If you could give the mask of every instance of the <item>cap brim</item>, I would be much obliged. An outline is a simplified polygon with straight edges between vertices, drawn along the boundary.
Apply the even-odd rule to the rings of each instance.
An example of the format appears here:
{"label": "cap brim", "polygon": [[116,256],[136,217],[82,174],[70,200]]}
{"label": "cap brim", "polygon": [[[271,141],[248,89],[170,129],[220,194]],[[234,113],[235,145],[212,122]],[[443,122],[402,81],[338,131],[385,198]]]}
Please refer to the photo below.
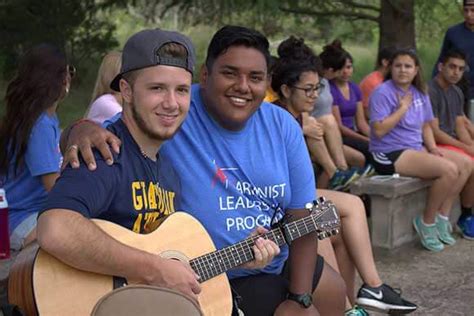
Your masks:
{"label": "cap brim", "polygon": [[120,92],[120,87],[119,83],[121,78],[122,78],[122,74],[118,74],[112,81],[110,85],[110,88],[115,91]]}

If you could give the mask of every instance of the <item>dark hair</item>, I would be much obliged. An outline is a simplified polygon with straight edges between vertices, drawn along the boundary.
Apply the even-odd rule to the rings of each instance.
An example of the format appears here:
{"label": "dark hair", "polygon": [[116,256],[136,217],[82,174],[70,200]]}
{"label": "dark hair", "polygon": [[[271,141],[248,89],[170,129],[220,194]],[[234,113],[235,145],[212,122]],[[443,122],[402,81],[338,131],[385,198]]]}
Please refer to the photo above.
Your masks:
{"label": "dark hair", "polygon": [[335,71],[339,70],[343,68],[347,60],[353,62],[353,58],[347,51],[343,49],[341,41],[336,39],[330,44],[324,46],[323,51],[319,56],[322,62],[323,69],[327,69],[331,68]]}
{"label": "dark hair", "polygon": [[466,61],[467,57],[467,55],[462,51],[454,48],[449,50],[446,53],[441,56],[439,62],[444,64],[445,63],[447,62],[449,58],[455,58],[460,59]]}
{"label": "dark hair", "polygon": [[39,116],[61,98],[64,92],[64,83],[67,73],[67,61],[65,55],[57,47],[47,44],[41,44],[34,47],[25,54],[19,64],[16,76],[8,85],[5,98],[6,112],[0,123],[0,173],[7,174],[11,159],[15,158],[14,173],[15,175],[23,160],[26,152],[31,131]]}
{"label": "dark hair", "polygon": [[278,48],[278,52],[279,58],[274,67],[272,73],[271,87],[278,94],[280,98],[283,97],[281,90],[282,85],[292,86],[300,80],[300,75],[305,72],[310,71],[320,73],[321,71],[321,61],[315,54],[311,48],[304,43],[304,39],[291,36],[281,43]]}
{"label": "dark hair", "polygon": [[421,92],[425,94],[427,93],[427,88],[422,75],[422,69],[420,60],[417,55],[415,50],[411,48],[404,48],[402,49],[398,49],[394,52],[390,61],[389,67],[389,71],[386,77],[386,81],[387,80],[392,78],[391,73],[391,67],[395,59],[400,56],[409,56],[414,60],[415,64],[419,69],[417,74],[413,80],[412,85],[416,88]]}
{"label": "dark hair", "polygon": [[206,61],[206,67],[210,73],[214,62],[218,57],[226,52],[231,46],[243,46],[251,48],[254,48],[263,54],[268,68],[270,64],[270,60],[269,43],[266,37],[258,31],[244,27],[228,25],[223,27],[215,33],[208,47]]}
{"label": "dark hair", "polygon": [[[167,43],[160,47],[157,53],[161,58],[171,58],[182,59],[186,62],[188,56],[188,52],[186,48],[182,45],[174,42],[169,42],[171,43]],[[139,73],[143,69],[134,70],[124,73],[122,76],[132,87]]]}
{"label": "dark hair", "polygon": [[382,64],[383,60],[388,60],[389,62],[391,58],[393,53],[397,50],[396,49],[394,46],[390,46],[382,48],[381,48],[378,53],[376,63],[376,68],[379,68],[383,66]]}
{"label": "dark hair", "polygon": [[463,6],[474,6],[474,1],[470,0],[463,0]]}

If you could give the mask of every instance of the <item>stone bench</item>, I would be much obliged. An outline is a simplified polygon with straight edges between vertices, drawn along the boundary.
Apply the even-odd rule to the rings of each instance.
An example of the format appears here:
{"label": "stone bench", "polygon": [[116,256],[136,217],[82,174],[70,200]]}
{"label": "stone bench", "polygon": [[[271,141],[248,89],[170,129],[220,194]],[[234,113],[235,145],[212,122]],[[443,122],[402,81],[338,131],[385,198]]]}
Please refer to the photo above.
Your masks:
{"label": "stone bench", "polygon": [[[359,179],[350,185],[350,193],[357,195],[365,195],[369,197],[370,205],[370,212],[369,225],[371,232],[372,246],[388,249],[392,249],[414,240],[417,236],[412,224],[412,220],[418,215],[422,214],[425,207],[427,194],[431,181],[424,181],[417,178],[385,176],[376,176],[372,177]],[[450,220],[454,224],[460,214],[460,205],[456,202],[450,215]]]}

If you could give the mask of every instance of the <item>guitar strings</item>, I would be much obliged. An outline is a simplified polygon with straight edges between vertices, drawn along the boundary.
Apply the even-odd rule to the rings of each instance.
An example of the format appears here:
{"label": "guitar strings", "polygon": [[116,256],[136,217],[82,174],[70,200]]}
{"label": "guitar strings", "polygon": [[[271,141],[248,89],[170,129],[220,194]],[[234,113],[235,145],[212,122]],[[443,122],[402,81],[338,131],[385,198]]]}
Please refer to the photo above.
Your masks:
{"label": "guitar strings", "polygon": [[[261,237],[273,240],[280,245],[286,243],[283,237],[283,233],[280,228],[276,228],[263,235],[253,236],[233,245],[206,255],[200,256],[190,261],[191,265],[201,277],[201,283],[234,267],[254,259],[254,255],[251,247],[254,245],[257,238]],[[323,222],[320,227],[316,221],[322,217],[326,212],[322,211],[318,213],[303,218],[290,223],[286,226],[293,240],[314,231],[325,227]],[[337,219],[334,223],[329,222],[329,228],[333,229],[337,228],[337,223]],[[308,228],[308,225],[312,225],[312,227]],[[331,223],[336,225],[332,227]]]}

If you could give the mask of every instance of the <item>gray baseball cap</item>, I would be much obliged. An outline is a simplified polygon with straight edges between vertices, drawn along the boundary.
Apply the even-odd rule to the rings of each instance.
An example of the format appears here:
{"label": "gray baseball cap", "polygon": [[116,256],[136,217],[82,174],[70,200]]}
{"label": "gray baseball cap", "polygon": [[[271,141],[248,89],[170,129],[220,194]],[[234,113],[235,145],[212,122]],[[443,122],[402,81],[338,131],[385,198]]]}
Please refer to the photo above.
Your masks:
{"label": "gray baseball cap", "polygon": [[[131,36],[127,41],[124,47],[122,55],[122,64],[120,72],[112,81],[110,85],[111,89],[116,91],[120,91],[119,82],[123,75],[130,71],[160,65],[165,65],[183,68],[193,74],[195,62],[195,54],[194,47],[190,39],[184,35],[177,32],[162,30],[158,29],[149,29],[141,31]],[[160,56],[158,52],[161,47],[169,43],[175,43],[183,45],[187,51],[187,58],[185,59]]]}

